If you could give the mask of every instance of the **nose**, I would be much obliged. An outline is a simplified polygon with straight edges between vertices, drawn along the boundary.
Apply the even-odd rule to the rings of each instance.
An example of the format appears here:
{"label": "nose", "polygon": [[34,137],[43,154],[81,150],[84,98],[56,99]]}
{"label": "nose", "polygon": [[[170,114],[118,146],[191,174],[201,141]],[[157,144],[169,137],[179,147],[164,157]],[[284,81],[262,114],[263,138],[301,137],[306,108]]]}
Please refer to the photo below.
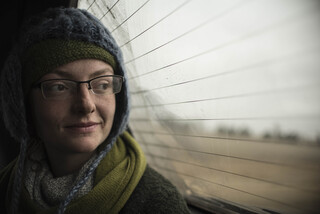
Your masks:
{"label": "nose", "polygon": [[94,112],[96,109],[95,103],[90,91],[88,88],[89,87],[87,83],[85,84],[81,84],[79,85],[77,93],[75,97],[76,100],[74,102],[74,109],[76,113],[86,115]]}

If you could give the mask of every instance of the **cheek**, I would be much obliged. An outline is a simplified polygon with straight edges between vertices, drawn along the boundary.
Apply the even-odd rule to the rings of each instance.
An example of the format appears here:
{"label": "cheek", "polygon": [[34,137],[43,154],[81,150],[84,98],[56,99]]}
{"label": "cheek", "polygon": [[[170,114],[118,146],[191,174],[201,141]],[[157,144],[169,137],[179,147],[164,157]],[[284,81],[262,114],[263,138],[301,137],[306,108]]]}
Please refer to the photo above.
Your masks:
{"label": "cheek", "polygon": [[97,108],[101,115],[105,121],[107,123],[112,125],[113,123],[114,116],[116,108],[116,104],[115,97],[114,95],[111,97],[110,97],[104,101],[99,104],[101,105],[97,105]]}
{"label": "cheek", "polygon": [[38,134],[39,135],[43,135],[45,131],[51,130],[57,125],[60,118],[63,113],[63,109],[59,108],[59,106],[51,105],[43,103],[42,100],[37,99],[33,99],[32,102],[31,106],[32,120],[35,130]]}
{"label": "cheek", "polygon": [[40,123],[48,125],[55,123],[59,118],[59,114],[62,113],[56,110],[59,110],[54,108],[48,107],[46,108],[39,108],[35,109],[35,112],[34,112],[36,120],[36,121],[39,125]]}

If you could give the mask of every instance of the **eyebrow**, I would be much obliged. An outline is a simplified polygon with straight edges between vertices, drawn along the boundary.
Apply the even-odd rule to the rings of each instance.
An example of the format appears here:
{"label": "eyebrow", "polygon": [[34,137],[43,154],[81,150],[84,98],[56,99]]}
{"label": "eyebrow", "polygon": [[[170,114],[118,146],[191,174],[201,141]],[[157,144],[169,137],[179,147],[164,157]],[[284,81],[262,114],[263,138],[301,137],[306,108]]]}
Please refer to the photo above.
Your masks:
{"label": "eyebrow", "polygon": [[103,70],[98,70],[91,74],[89,76],[90,79],[98,76],[105,75],[112,75],[115,73],[108,69],[101,69]]}
{"label": "eyebrow", "polygon": [[[114,73],[109,69],[105,68],[100,70],[95,71],[89,75],[89,79],[90,79],[103,75],[113,75]],[[71,79],[73,79],[73,75],[65,71],[59,70],[54,70],[54,71],[50,73],[55,74],[56,74],[64,78]]]}

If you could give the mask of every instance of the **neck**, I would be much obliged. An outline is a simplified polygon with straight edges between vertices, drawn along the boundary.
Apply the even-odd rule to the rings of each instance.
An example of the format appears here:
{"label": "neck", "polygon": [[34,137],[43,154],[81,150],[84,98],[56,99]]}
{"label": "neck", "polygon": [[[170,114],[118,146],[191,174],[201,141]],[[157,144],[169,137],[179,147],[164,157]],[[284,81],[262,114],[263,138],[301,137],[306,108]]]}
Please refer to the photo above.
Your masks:
{"label": "neck", "polygon": [[52,152],[48,152],[48,150],[47,149],[47,153],[50,165],[52,172],[55,177],[60,177],[78,172],[87,161],[93,156],[94,152],[90,153],[79,153],[69,154],[61,153],[60,151]]}

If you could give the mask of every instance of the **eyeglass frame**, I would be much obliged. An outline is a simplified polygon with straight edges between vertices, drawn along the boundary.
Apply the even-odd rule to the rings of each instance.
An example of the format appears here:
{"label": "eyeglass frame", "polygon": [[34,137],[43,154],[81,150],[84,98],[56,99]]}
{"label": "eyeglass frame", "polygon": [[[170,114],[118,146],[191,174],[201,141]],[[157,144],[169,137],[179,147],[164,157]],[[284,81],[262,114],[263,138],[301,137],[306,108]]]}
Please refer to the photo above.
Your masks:
{"label": "eyeglass frame", "polygon": [[100,76],[90,79],[86,81],[79,81],[68,79],[49,79],[41,81],[32,85],[33,88],[37,88],[41,90],[43,98],[46,99],[52,99],[52,97],[46,97],[43,90],[42,84],[49,81],[56,80],[65,80],[70,81],[76,83],[77,89],[80,84],[82,84],[87,83],[88,87],[88,90],[92,91],[93,94],[96,94],[92,88],[91,83],[93,80],[98,79],[104,77],[116,77],[121,79],[120,90],[117,92],[112,94],[116,94],[120,92],[121,92],[122,86],[122,85],[125,81],[125,78],[123,76],[119,75],[103,75],[101,76]]}

